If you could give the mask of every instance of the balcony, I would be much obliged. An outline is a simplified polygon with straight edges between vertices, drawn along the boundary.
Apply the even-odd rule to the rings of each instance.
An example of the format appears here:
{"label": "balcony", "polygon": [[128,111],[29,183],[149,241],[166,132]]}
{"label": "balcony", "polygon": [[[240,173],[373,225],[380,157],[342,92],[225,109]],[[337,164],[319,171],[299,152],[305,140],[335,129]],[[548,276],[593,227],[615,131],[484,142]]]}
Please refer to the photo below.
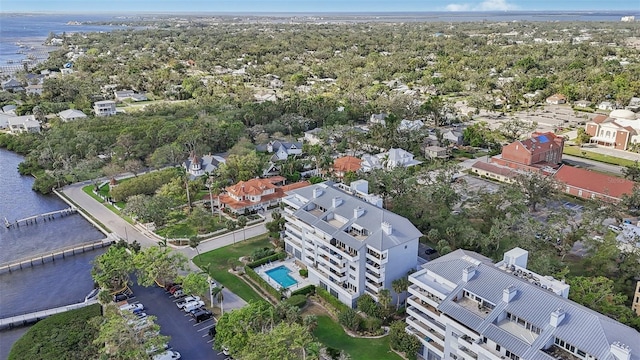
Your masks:
{"label": "balcony", "polygon": [[318,262],[321,263],[326,267],[333,272],[341,273],[345,271],[344,267],[339,266],[331,261],[331,259],[326,255],[320,254],[317,258]]}
{"label": "balcony", "polygon": [[422,341],[427,343],[427,347],[433,347],[431,348],[437,350],[436,353],[442,358],[444,358],[444,346],[441,345],[437,343],[430,337],[419,330],[411,326],[407,327],[408,332],[415,335],[421,339]]}
{"label": "balcony", "polygon": [[382,284],[383,283],[385,279],[384,275],[380,275],[369,272],[371,271],[366,271],[365,275],[367,279],[371,280],[373,282]]}
{"label": "balcony", "polygon": [[462,355],[463,358],[467,360],[476,360],[478,359],[478,355],[472,351],[470,350],[465,346],[459,346],[459,347],[458,355]]}
{"label": "balcony", "polygon": [[318,247],[318,253],[321,255],[327,256],[330,261],[340,268],[345,266],[346,264],[346,259],[341,255],[327,246],[322,246]]}
{"label": "balcony", "polygon": [[[409,316],[407,319],[407,323],[413,327],[420,330],[423,333],[430,339],[444,346],[445,336],[422,321],[418,318],[414,316]],[[426,339],[424,340],[431,341]]]}
{"label": "balcony", "polygon": [[366,263],[366,269],[376,274],[380,274],[382,273],[381,266],[373,262],[368,260]]}
{"label": "balcony", "polygon": [[424,301],[435,304],[435,306],[439,305],[442,301],[439,297],[419,287],[414,285],[415,286],[410,286],[408,290],[409,293],[418,297]]}
{"label": "balcony", "polygon": [[366,282],[365,283],[366,286],[371,289],[377,294],[382,288],[383,284],[378,282],[375,282],[367,278]]}
{"label": "balcony", "polygon": [[378,255],[373,255],[372,253],[368,252],[366,254],[366,259],[371,261],[376,264],[381,265],[385,264],[388,262],[388,258],[386,256],[382,256],[378,257]]}
{"label": "balcony", "polygon": [[289,242],[290,243],[299,249],[302,249],[302,245],[299,238],[291,237],[290,235],[285,232],[285,239],[284,237],[285,242]]}
{"label": "balcony", "polygon": [[285,226],[285,230],[292,233],[296,237],[301,239],[302,237],[302,230],[298,227],[292,224],[288,223],[286,223]]}
{"label": "balcony", "polygon": [[413,296],[414,297],[409,297],[407,300],[408,304],[413,306],[420,311],[426,314],[436,317],[436,318],[440,316],[440,313],[435,307],[428,303],[423,301],[417,297]]}

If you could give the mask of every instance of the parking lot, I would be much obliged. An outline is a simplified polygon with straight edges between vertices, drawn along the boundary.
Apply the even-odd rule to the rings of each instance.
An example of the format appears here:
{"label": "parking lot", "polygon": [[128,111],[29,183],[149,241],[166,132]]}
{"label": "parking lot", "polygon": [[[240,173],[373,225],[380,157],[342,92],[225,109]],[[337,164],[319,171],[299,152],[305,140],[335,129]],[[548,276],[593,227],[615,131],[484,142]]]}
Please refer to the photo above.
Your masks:
{"label": "parking lot", "polygon": [[147,288],[135,285],[130,288],[134,291],[134,297],[129,299],[129,303],[142,303],[145,308],[144,312],[157,317],[156,323],[160,325],[160,333],[171,337],[169,344],[170,348],[180,353],[182,359],[192,360],[207,359],[225,360],[228,357],[211,348],[214,342],[208,334],[208,330],[216,323],[215,317],[197,324],[194,319],[186,313],[177,307],[175,303],[179,300],[175,298],[162,288],[155,286]]}

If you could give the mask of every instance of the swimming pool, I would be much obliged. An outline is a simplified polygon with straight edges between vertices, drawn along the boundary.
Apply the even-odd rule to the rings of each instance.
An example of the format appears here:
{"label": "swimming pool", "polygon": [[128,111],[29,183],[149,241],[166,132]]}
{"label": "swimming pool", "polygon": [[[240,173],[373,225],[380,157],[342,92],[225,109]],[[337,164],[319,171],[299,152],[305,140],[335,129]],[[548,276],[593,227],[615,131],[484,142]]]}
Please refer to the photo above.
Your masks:
{"label": "swimming pool", "polygon": [[287,288],[298,283],[298,282],[289,275],[290,271],[286,266],[282,265],[272,269],[266,271],[266,274],[284,288]]}

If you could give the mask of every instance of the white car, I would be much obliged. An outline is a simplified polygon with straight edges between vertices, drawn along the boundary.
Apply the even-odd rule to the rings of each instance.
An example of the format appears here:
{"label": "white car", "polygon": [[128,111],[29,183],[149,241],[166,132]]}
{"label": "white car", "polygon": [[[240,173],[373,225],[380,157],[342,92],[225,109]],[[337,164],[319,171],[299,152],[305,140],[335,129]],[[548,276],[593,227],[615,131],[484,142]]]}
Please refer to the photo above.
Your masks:
{"label": "white car", "polygon": [[177,307],[182,309],[187,303],[201,300],[199,296],[188,296],[175,303],[177,306]]}
{"label": "white car", "polygon": [[183,308],[184,311],[188,313],[193,310],[197,309],[204,306],[205,305],[203,301],[194,301],[186,304]]}
{"label": "white car", "polygon": [[618,226],[614,225],[609,225],[608,228],[610,230],[617,234],[618,233],[622,232],[622,228]]}
{"label": "white car", "polygon": [[157,355],[153,356],[152,360],[169,360],[180,359],[181,357],[180,353],[176,351],[170,350],[167,351]]}
{"label": "white car", "polygon": [[136,311],[140,311],[144,310],[144,308],[143,304],[139,303],[135,303],[137,304],[128,304],[120,306],[120,311],[129,311],[133,312]]}

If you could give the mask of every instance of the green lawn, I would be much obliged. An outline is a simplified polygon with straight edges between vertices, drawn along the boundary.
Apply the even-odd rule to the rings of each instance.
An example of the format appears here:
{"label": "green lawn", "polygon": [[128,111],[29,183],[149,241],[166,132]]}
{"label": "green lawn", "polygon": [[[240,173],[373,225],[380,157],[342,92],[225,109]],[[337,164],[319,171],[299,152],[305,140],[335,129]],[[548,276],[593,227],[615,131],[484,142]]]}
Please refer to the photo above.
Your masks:
{"label": "green lawn", "polygon": [[[125,215],[119,210],[115,207],[108,203],[103,201],[100,197],[93,193],[94,185],[90,185],[83,187],[83,191],[97,201],[101,203],[106,207],[129,223],[134,224],[134,221],[130,217]],[[124,202],[117,202],[116,204],[123,209],[126,204]]]}
{"label": "green lawn", "polygon": [[584,158],[605,163],[623,166],[634,166],[635,162],[631,160],[620,158],[588,151],[588,149],[575,146],[565,146],[563,152],[565,154]]}
{"label": "green lawn", "polygon": [[246,301],[255,300],[262,300],[264,299],[242,280],[235,275],[228,272],[229,268],[229,260],[232,259],[237,261],[240,257],[252,254],[254,250],[259,248],[270,247],[270,243],[267,234],[265,234],[250,239],[196,256],[193,260],[195,264],[202,268],[207,264],[211,264],[210,271],[211,275],[215,280],[223,285]]}
{"label": "green lawn", "polygon": [[314,332],[314,334],[319,341],[329,347],[343,350],[349,354],[352,360],[368,360],[372,359],[385,360],[401,360],[402,358],[390,350],[388,337],[376,339],[356,338],[351,337],[346,334],[341,326],[335,322],[328,316],[318,316],[318,325]]}

